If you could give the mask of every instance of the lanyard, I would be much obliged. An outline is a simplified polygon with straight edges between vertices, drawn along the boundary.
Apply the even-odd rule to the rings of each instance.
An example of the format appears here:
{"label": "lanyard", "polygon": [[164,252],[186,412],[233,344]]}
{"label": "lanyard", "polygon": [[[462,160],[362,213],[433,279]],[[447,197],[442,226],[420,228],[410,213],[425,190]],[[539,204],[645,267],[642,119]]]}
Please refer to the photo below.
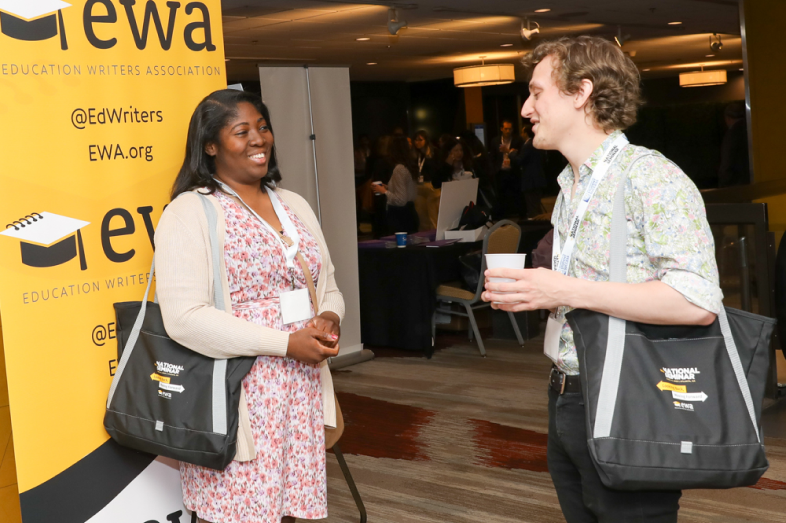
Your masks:
{"label": "lanyard", "polygon": [[[552,268],[567,276],[568,274],[579,226],[583,221],[591,199],[613,163],[617,156],[629,142],[625,134],[620,134],[610,146],[599,165],[594,169],[593,174],[570,224],[569,233],[564,247],[560,247],[560,238],[558,227],[554,227],[554,235],[552,257]],[[562,196],[564,203],[564,192]]]}
{"label": "lanyard", "polygon": [[[284,244],[286,256],[286,263],[288,268],[294,268],[294,260],[297,254],[299,245],[299,235],[296,228],[282,206],[278,195],[268,187],[265,187],[269,196],[275,212],[282,225],[285,235],[293,242],[289,246],[282,242]],[[280,239],[280,234],[268,223],[262,218],[247,204],[242,199],[233,189],[221,181],[216,179],[216,180],[225,192],[235,197],[266,227],[272,232],[275,237]]]}
{"label": "lanyard", "polygon": [[426,157],[424,154],[423,158],[419,159],[418,160],[418,172],[419,174],[422,173],[422,169],[425,162]]}

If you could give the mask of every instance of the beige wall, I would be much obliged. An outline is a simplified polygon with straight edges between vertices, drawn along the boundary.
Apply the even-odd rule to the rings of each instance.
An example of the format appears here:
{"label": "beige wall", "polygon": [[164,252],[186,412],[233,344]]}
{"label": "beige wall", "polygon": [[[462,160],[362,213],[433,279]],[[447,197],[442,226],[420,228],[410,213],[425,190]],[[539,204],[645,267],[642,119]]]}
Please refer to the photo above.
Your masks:
{"label": "beige wall", "polygon": [[745,45],[745,70],[749,89],[750,123],[753,164],[753,178],[755,182],[767,181],[786,178],[786,172],[782,158],[783,145],[786,140],[786,104],[783,99],[783,91],[786,84],[786,69],[782,51],[783,41],[783,22],[786,18],[786,2],[779,0],[742,0],[740,13]]}
{"label": "beige wall", "polygon": [[463,88],[465,104],[466,120],[467,126],[474,123],[480,123],[484,122],[483,109],[482,87],[471,87],[467,88]]}
{"label": "beige wall", "polygon": [[18,491],[12,438],[11,433],[11,422],[2,337],[2,324],[0,319],[0,520],[4,523],[21,523],[21,514]]}

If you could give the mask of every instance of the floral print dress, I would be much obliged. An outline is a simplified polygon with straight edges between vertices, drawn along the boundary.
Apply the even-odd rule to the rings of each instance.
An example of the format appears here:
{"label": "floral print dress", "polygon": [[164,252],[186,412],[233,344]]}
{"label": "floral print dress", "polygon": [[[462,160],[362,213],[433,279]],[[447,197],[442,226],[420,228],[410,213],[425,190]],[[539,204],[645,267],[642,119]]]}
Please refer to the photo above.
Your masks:
{"label": "floral print dress", "polygon": [[[279,523],[284,516],[306,519],[319,519],[327,517],[324,427],[319,367],[284,357],[259,356],[243,382],[257,457],[249,462],[232,461],[223,472],[181,462],[181,480],[185,505],[203,520],[215,523]],[[306,321],[282,325],[278,295],[292,289],[293,275],[295,289],[308,288],[300,263],[294,263],[294,269],[287,268],[284,249],[280,240],[240,203],[223,193],[217,191],[216,196],[223,208],[226,224],[224,254],[234,315],[262,326],[290,332],[304,328]],[[306,260],[316,285],[321,269],[321,258],[317,242],[297,216],[281,201],[282,205],[300,234],[299,250]]]}

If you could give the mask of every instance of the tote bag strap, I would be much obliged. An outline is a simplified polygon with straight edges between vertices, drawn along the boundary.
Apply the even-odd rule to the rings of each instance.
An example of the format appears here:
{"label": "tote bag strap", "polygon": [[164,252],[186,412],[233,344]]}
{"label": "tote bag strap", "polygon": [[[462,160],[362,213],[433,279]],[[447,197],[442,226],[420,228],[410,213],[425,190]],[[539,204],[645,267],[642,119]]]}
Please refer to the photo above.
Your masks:
{"label": "tote bag strap", "polygon": [[[593,438],[602,438],[610,436],[624,351],[626,321],[610,316],[609,320],[607,344],[593,432]],[[626,252],[627,242],[627,229],[625,211],[624,189],[628,176],[628,168],[621,175],[615,194],[612,218],[610,246],[610,281],[626,283],[627,278]],[[724,307],[720,308],[718,318],[726,349],[758,441],[762,442],[756,421],[755,411],[750,390],[735,343]]]}
{"label": "tote bag strap", "polygon": [[[223,435],[227,434],[227,416],[226,383],[227,359],[215,359],[214,364],[212,382],[212,416],[213,432]],[[217,212],[207,196],[198,192],[207,219],[213,267],[214,297],[214,305],[217,309],[227,311],[221,283],[219,243],[217,233]],[[121,358],[118,364],[109,392],[107,402],[107,408],[109,408],[119,381],[138,340],[144,320],[155,267],[155,255],[151,264],[150,275],[142,301],[140,311],[134,323]]]}

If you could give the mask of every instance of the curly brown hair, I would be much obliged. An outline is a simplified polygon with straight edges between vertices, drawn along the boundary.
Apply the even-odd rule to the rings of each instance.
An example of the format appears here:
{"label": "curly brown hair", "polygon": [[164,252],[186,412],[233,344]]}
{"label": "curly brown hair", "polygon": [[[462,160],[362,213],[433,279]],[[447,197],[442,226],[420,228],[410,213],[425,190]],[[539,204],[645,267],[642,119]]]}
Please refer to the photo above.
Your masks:
{"label": "curly brown hair", "polygon": [[643,104],[641,95],[639,71],[630,58],[624,54],[620,48],[611,42],[598,37],[582,36],[578,37],[564,37],[557,40],[542,42],[530,53],[524,56],[521,63],[531,72],[535,66],[547,57],[552,57],[553,77],[560,90],[569,95],[577,93],[580,88],[582,80],[590,80],[593,84],[593,90],[589,98],[586,109],[593,117],[600,128],[607,132],[626,129],[636,122],[637,109]]}

